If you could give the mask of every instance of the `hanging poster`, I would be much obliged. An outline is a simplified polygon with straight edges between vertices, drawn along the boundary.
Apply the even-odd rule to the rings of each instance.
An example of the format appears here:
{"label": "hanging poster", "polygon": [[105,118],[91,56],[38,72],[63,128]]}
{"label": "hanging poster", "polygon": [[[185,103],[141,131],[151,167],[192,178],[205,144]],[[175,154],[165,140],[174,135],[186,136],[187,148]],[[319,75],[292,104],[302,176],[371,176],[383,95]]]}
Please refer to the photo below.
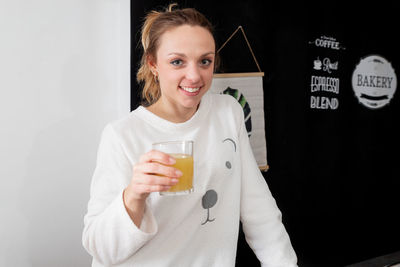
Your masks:
{"label": "hanging poster", "polygon": [[211,93],[228,94],[235,98],[242,106],[244,113],[246,127],[249,137],[251,146],[258,165],[261,170],[265,171],[268,169],[267,158],[267,152],[264,121],[264,110],[263,83],[262,78],[264,74],[263,72],[258,72],[254,73],[241,73],[219,74],[214,74],[212,85],[210,89]]}

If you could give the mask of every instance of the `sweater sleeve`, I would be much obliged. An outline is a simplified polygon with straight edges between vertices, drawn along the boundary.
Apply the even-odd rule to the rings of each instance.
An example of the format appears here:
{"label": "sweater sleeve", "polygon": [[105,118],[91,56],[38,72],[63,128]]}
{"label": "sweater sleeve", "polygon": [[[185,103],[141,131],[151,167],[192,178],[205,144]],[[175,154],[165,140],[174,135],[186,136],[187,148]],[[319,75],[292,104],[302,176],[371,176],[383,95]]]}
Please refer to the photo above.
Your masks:
{"label": "sweater sleeve", "polygon": [[281,219],[281,213],[269,189],[267,184],[258,167],[252,151],[246,129],[243,122],[241,124],[239,134],[242,168],[241,218],[242,225],[246,240],[260,261],[262,267],[292,267],[297,266],[297,258],[292,246],[289,238]]}
{"label": "sweater sleeve", "polygon": [[132,165],[128,159],[120,142],[111,125],[107,125],[102,134],[97,156],[97,164],[92,179],[88,206],[88,210],[84,218],[84,226],[82,238],[82,242],[85,249],[98,261],[107,266],[123,262],[131,256],[155,235],[157,231],[157,224],[146,202],[144,217],[139,229],[130,218],[124,206],[122,193],[124,189],[128,184],[132,175]]}

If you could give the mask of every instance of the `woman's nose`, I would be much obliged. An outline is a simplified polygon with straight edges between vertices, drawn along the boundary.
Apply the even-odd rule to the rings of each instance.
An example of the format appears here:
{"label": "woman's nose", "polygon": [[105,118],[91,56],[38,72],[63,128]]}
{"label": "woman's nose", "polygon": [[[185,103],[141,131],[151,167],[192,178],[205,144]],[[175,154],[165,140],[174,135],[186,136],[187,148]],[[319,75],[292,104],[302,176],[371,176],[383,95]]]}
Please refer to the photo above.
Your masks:
{"label": "woman's nose", "polygon": [[193,64],[194,65],[190,64],[192,65],[189,65],[186,74],[186,79],[187,79],[194,83],[200,80],[200,72],[199,67]]}

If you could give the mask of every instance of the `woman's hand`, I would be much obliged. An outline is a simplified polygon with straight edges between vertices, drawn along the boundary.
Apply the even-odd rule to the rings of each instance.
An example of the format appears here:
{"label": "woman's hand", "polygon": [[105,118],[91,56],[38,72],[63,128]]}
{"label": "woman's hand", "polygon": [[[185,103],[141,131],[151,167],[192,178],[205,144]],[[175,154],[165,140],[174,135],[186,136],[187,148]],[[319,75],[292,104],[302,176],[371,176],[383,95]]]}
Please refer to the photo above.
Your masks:
{"label": "woman's hand", "polygon": [[178,182],[178,178],[183,175],[180,170],[169,166],[175,164],[176,160],[171,156],[165,153],[156,150],[152,150],[142,155],[138,163],[133,168],[133,176],[126,190],[131,197],[137,199],[145,199],[152,192],[156,192],[165,191]]}
{"label": "woman's hand", "polygon": [[137,226],[139,227],[144,212],[145,200],[151,192],[167,191],[172,186],[178,182],[178,178],[183,175],[181,171],[171,166],[177,161],[171,156],[165,153],[156,150],[152,150],[142,155],[138,163],[133,168],[133,175],[130,183],[124,191],[124,204],[130,216]]}

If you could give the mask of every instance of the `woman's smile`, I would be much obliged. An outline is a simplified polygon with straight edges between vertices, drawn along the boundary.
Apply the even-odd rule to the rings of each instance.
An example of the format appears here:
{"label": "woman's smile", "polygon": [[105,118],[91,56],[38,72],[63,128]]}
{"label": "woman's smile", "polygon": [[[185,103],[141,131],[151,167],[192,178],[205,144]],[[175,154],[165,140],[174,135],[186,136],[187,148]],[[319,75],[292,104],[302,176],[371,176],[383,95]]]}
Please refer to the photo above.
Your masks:
{"label": "woman's smile", "polygon": [[188,87],[180,86],[180,88],[187,92],[192,93],[198,92],[200,89],[200,87]]}

